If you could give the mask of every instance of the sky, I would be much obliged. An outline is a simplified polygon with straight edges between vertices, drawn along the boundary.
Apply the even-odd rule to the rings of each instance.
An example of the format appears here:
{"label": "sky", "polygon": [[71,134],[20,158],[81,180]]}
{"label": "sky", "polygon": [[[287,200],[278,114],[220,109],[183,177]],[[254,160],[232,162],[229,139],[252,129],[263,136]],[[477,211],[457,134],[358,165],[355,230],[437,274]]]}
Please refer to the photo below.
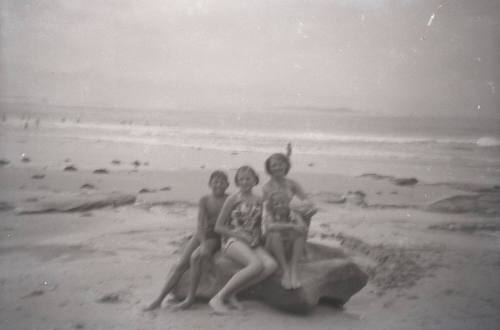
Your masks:
{"label": "sky", "polygon": [[0,102],[25,102],[66,105],[139,108],[214,109],[267,109],[288,107],[347,108],[362,112],[391,115],[500,117],[500,0],[251,0],[171,0],[0,0]]}

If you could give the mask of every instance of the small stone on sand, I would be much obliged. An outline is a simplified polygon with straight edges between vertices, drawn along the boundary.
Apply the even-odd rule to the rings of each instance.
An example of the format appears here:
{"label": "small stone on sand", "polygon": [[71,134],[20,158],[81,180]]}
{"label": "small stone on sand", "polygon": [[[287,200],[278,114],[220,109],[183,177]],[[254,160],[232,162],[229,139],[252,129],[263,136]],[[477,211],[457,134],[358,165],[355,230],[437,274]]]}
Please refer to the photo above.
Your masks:
{"label": "small stone on sand", "polygon": [[108,170],[103,168],[101,168],[94,170],[93,173],[96,174],[108,174],[109,172]]}
{"label": "small stone on sand", "polygon": [[75,166],[71,165],[67,166],[64,168],[64,171],[77,171],[77,168]]}

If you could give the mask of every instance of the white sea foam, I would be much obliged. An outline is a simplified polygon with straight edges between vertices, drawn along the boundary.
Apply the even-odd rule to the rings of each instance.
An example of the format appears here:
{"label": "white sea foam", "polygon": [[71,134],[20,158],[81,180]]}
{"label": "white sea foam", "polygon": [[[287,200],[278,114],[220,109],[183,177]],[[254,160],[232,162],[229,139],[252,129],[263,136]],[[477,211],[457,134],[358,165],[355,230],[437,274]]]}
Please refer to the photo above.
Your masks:
{"label": "white sea foam", "polygon": [[481,137],[476,142],[478,146],[485,147],[495,147],[500,146],[500,139],[499,139],[492,137]]}

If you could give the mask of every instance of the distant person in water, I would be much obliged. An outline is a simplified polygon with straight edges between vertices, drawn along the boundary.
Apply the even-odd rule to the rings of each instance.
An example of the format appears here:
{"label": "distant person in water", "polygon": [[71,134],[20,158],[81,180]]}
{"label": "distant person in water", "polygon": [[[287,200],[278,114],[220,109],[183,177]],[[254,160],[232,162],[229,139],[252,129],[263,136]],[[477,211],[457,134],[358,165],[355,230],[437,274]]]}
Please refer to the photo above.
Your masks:
{"label": "distant person in water", "polygon": [[266,229],[267,245],[266,247],[276,259],[282,271],[282,277],[281,284],[286,289],[295,289],[301,286],[298,275],[298,262],[303,253],[307,230],[307,227],[299,213],[291,209],[289,204],[290,200],[285,192],[277,190],[270,194],[266,203],[267,213]]}
{"label": "distant person in water", "polygon": [[252,188],[260,182],[257,174],[250,166],[243,166],[238,169],[235,176],[235,182],[240,190],[227,198],[216,224],[215,229],[223,238],[222,252],[229,258],[244,267],[235,273],[218,293],[210,300],[209,304],[216,313],[223,314],[228,313],[230,308],[243,309],[237,298],[237,293],[246,288],[263,280],[276,271],[277,265],[275,261],[262,246],[261,231],[262,199],[252,193]]}
{"label": "distant person in water", "polygon": [[190,284],[188,294],[184,301],[174,306],[177,309],[183,309],[187,308],[193,304],[201,273],[201,266],[203,259],[212,258],[213,254],[220,248],[220,237],[214,230],[215,224],[223,205],[227,198],[226,190],[229,184],[227,175],[221,171],[215,171],[210,175],[209,182],[209,186],[212,192],[208,195],[203,196],[199,201],[198,220],[197,230],[190,240],[172,274],[168,277],[167,281],[158,298],[144,310],[148,311],[156,309],[160,307],[164,299],[175,287],[187,269],[190,268]]}

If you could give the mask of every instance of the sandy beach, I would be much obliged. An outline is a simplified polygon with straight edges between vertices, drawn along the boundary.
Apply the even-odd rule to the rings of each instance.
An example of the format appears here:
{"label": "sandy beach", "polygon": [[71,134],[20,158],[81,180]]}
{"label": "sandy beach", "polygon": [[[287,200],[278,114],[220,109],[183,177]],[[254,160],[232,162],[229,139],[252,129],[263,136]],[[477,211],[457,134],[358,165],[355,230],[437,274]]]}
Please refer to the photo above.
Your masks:
{"label": "sandy beach", "polygon": [[[465,176],[463,181],[438,180],[442,176],[436,172],[434,181],[400,164],[378,164],[380,172],[348,160],[334,162],[326,157],[294,154],[291,177],[302,183],[321,210],[313,219],[308,239],[342,247],[370,276],[369,283],[340,310],[321,304],[310,314],[299,316],[272,309],[260,301],[244,301],[245,311],[225,316],[214,315],[206,302],[198,302],[190,310],[173,312],[166,304],[153,314],[141,311],[158,293],[168,272],[195,226],[197,199],[208,191],[207,180],[212,169],[224,168],[232,178],[235,168],[243,164],[250,164],[259,170],[262,180],[257,193],[267,178],[262,168],[267,153],[217,150],[176,146],[158,146],[45,134],[42,127],[34,128],[31,120],[28,129],[7,120],[2,123],[0,150],[0,216],[0,329],[7,329],[319,329],[498,329],[500,322],[500,258],[500,189],[494,173],[486,178]],[[83,200],[96,202],[83,208],[73,207]],[[232,183],[228,191],[235,191]]]}

